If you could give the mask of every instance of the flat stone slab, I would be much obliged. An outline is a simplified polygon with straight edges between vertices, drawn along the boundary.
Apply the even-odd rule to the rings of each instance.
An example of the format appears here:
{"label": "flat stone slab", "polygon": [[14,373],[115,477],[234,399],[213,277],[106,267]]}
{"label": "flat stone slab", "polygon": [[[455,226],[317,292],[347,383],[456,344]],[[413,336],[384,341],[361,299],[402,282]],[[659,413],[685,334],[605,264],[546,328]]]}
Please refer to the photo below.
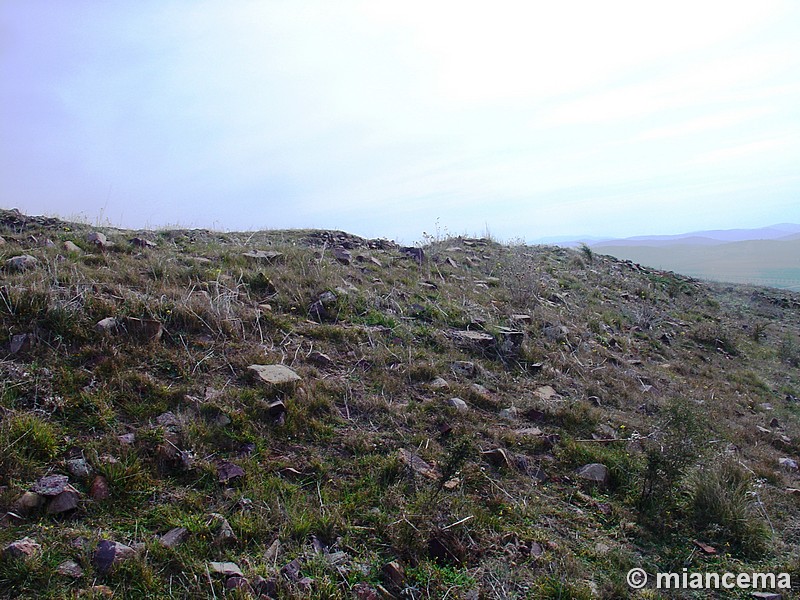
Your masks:
{"label": "flat stone slab", "polygon": [[254,371],[261,380],[272,385],[281,385],[300,381],[301,377],[294,371],[290,368],[283,365],[251,365],[247,368]]}
{"label": "flat stone slab", "polygon": [[209,571],[214,574],[219,574],[225,576],[234,576],[243,577],[243,574],[240,568],[236,563],[230,562],[209,562],[208,567]]}

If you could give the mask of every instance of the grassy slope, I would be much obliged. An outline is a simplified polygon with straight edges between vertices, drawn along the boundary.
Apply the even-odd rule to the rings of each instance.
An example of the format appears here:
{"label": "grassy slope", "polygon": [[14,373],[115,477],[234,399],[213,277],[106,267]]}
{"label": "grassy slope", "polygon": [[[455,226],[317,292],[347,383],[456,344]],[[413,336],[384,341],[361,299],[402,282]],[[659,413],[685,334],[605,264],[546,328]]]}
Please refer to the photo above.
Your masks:
{"label": "grassy slope", "polygon": [[[216,233],[201,231],[159,231],[146,234],[158,247],[144,250],[128,243],[134,233],[104,229],[116,246],[101,252],[86,242],[87,225],[25,218],[0,212],[1,260],[26,252],[39,258],[39,268],[23,273],[4,272],[0,292],[0,347],[8,348],[12,334],[35,333],[37,345],[1,360],[0,506],[8,507],[43,474],[65,472],[65,458],[81,454],[110,484],[111,498],[97,502],[88,497],[90,479],[70,478],[83,494],[79,508],[68,517],[36,514],[0,530],[1,545],[28,535],[44,546],[42,555],[30,562],[0,559],[0,595],[61,598],[104,583],[126,598],[232,596],[206,570],[207,560],[234,560],[248,577],[277,578],[280,597],[351,597],[358,582],[393,589],[380,569],[392,559],[403,564],[411,597],[462,597],[477,590],[485,597],[658,597],[652,590],[632,594],[623,580],[627,569],[745,571],[758,568],[789,569],[799,584],[800,501],[786,489],[800,487],[799,474],[778,468],[779,457],[798,457],[800,428],[800,297],[782,291],[706,284],[669,273],[641,269],[605,256],[550,247],[505,247],[487,240],[450,239],[429,244],[421,266],[395,248],[350,250],[381,261],[340,264],[322,235],[311,232]],[[108,316],[148,317],[163,322],[162,340],[148,343],[97,333],[95,323]],[[480,329],[499,337],[502,326],[520,327],[526,333],[521,350],[510,354],[464,347],[451,332]],[[100,537],[143,546],[139,556],[103,576],[94,571],[90,554]],[[254,380],[248,364],[288,364],[304,378],[294,389],[274,390]],[[605,489],[587,486],[575,476],[576,468],[597,461],[610,467],[611,483]],[[292,559],[303,558],[303,574],[314,578],[311,591],[290,582],[277,571]],[[189,541],[173,550],[161,547],[155,537],[179,525],[189,529]],[[326,320],[310,320],[309,307],[326,290],[338,294]],[[246,476],[228,485],[219,484],[216,465],[223,459],[243,467]],[[278,264],[254,264],[241,255],[252,249],[278,250],[285,256]],[[347,555],[339,571],[313,550],[314,539]],[[429,478],[405,465],[400,450],[416,454],[439,471]],[[212,512],[226,516],[238,540],[218,544]],[[75,581],[54,570],[65,558],[79,561],[85,574]],[[289,410],[282,424],[269,417],[265,403],[281,398]],[[171,458],[170,447],[192,452],[194,463],[185,470]],[[694,538],[715,545],[721,554],[707,558],[696,551]],[[178,425],[160,426],[155,419],[167,410],[177,415]],[[462,413],[446,403],[451,396],[465,399],[470,409]],[[84,253],[64,255],[65,239],[80,245]],[[453,370],[455,361],[472,361],[475,373]],[[431,384],[439,376],[450,384],[445,391]],[[118,436],[134,432],[135,442],[127,446]],[[279,539],[277,557],[265,551]],[[511,317],[530,315],[522,325]],[[46,237],[57,247],[40,247]]]}

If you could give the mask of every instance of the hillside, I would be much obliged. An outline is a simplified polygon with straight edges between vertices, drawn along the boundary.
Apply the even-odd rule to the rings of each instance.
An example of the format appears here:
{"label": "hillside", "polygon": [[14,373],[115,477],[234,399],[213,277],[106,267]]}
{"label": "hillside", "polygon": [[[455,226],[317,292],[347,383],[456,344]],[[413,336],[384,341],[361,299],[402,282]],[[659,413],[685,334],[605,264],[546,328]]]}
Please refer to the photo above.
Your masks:
{"label": "hillside", "polygon": [[546,246],[503,246],[489,239],[448,238],[415,249],[330,231],[270,231],[225,233],[202,230],[127,231],[0,211],[0,373],[0,548],[0,598],[579,598],[738,597],[734,592],[633,591],[626,582],[627,571],[788,572],[795,590],[777,590],[788,599],[800,586],[800,295],[781,290],[707,283],[584,251]]}

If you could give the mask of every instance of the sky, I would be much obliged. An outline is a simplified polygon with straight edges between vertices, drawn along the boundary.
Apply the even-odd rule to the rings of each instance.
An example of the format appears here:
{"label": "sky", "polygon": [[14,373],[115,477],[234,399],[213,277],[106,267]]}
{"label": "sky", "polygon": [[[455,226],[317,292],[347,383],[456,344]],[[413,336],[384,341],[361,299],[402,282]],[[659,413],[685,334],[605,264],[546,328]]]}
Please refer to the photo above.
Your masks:
{"label": "sky", "polygon": [[0,0],[0,205],[30,214],[45,214],[134,228],[195,227],[231,230],[321,227],[411,243],[428,235],[490,235],[505,241],[533,241],[554,236],[622,237],[800,222],[800,3],[792,1],[538,1],[226,0]]}

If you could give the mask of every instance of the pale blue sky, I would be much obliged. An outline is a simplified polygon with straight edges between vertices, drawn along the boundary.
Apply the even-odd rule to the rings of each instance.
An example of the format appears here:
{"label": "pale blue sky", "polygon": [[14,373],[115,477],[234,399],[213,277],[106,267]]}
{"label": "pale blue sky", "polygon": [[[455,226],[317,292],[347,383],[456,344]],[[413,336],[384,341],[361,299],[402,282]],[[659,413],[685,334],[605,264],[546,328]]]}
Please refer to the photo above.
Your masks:
{"label": "pale blue sky", "polygon": [[322,227],[413,242],[437,226],[454,234],[491,232],[502,239],[534,239],[555,235],[629,236],[800,222],[800,2],[745,2],[502,2],[238,0],[173,1],[0,0],[0,204],[30,213],[76,216],[132,227],[175,225],[224,229]]}

